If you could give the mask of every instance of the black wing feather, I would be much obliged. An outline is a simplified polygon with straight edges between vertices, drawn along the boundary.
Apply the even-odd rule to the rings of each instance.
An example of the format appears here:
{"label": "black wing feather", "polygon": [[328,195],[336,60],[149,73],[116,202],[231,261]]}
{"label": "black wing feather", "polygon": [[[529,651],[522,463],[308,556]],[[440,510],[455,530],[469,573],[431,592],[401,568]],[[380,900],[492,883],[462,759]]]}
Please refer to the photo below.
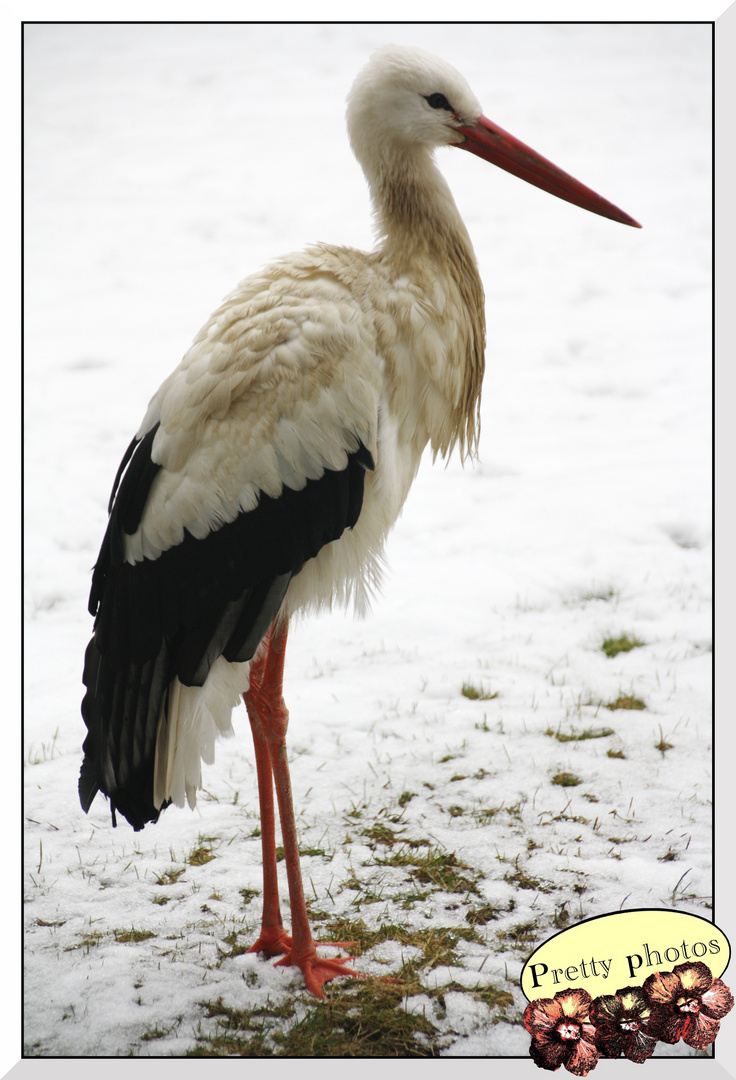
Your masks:
{"label": "black wing feather", "polygon": [[365,471],[374,467],[372,456],[362,443],[349,455],[346,469],[326,471],[298,491],[285,487],[276,499],[262,493],[256,507],[199,540],[185,530],[183,541],[154,558],[131,564],[124,561],[124,535],[134,533],[141,522],[151,487],[161,466],[150,457],[157,426],[127,448],[113,487],[108,525],[93,575],[88,609],[95,617],[94,635],[86,651],[83,681],[87,689],[81,709],[88,730],[79,782],[80,801],[86,812],[99,790],[110,798],[114,823],[116,809],[137,829],[160,816],[153,802],[153,772],[158,725],[170,683],[175,676],[185,685],[203,685],[212,664],[221,654],[229,661],[249,660],[282,604],[290,579],[328,543],[356,524],[362,506]]}

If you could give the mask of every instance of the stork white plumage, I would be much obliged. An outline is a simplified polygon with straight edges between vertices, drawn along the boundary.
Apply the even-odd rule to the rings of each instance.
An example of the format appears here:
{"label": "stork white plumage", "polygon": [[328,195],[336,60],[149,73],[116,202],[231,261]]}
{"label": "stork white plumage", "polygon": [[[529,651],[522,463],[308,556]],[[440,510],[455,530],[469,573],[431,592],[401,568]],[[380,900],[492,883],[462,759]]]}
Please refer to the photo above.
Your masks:
{"label": "stork white plumage", "polygon": [[[262,824],[264,899],[262,930],[253,948],[301,967],[308,989],[321,997],[323,983],[348,971],[345,956],[327,960],[316,955],[304,902],[285,744],[288,715],[281,693],[284,654],[289,616],[341,602],[364,608],[380,580],[383,544],[402,507],[426,446],[444,457],[457,445],[464,456],[476,453],[484,357],[484,296],[470,239],[432,155],[441,145],[463,148],[568,201],[627,225],[638,223],[488,121],[464,79],[449,65],[419,50],[391,46],[377,52],[359,75],[348,97],[349,138],[369,184],[381,238],[374,253],[321,245],[283,259],[238,285],[206,323],[180,364],[159,389],[121,463],[111,496],[109,522],[93,577],[89,606],[96,626],[85,656],[83,716],[88,729],[78,791],[86,812],[98,791],[138,830],[170,803],[195,805],[203,762],[212,762],[216,736],[231,734],[231,710],[244,696],[254,740]],[[273,786],[277,792],[291,904],[292,936],[281,925],[276,869]]]}

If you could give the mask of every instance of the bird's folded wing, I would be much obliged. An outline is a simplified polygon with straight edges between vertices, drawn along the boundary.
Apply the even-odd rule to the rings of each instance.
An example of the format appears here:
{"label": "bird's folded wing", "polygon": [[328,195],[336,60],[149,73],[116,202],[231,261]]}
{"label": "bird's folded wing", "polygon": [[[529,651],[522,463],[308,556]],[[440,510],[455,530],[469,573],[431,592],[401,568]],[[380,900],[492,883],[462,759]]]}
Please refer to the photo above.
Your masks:
{"label": "bird's folded wing", "polygon": [[186,686],[201,686],[218,657],[234,662],[248,661],[281,605],[290,580],[306,562],[357,522],[362,503],[364,474],[374,465],[380,373],[363,317],[342,286],[330,277],[289,279],[275,272],[245,282],[210,319],[177,369],[155,395],[139,434],[127,451],[116,480],[109,522],[93,577],[89,609],[96,615],[95,634],[86,656],[83,712],[89,731],[79,793],[87,807],[99,788],[125,813],[124,788],[149,784],[157,732],[172,679]]}

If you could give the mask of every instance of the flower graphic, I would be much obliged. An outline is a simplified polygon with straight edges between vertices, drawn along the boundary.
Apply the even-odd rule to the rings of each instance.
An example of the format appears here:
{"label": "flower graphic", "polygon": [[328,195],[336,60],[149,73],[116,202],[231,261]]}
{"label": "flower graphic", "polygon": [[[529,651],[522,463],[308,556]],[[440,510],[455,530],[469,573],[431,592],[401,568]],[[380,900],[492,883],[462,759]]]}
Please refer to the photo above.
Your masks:
{"label": "flower graphic", "polygon": [[524,1014],[524,1023],[532,1038],[530,1053],[537,1066],[553,1071],[564,1065],[567,1070],[577,1076],[585,1077],[597,1063],[600,1054],[594,1043],[595,1031],[590,1018],[592,999],[586,991],[581,989],[569,989],[558,992],[553,998],[537,999],[528,1005]]}
{"label": "flower graphic", "polygon": [[598,997],[594,1000],[591,1011],[591,1019],[595,1027],[595,1043],[602,1056],[613,1058],[623,1056],[634,1062],[642,1063],[653,1053],[660,1034],[656,1026],[658,1010],[651,1004],[642,987],[630,986],[616,991],[615,995],[606,995]]}
{"label": "flower graphic", "polygon": [[719,1030],[720,1019],[726,1015],[734,1005],[734,999],[727,986],[719,979],[714,979],[707,964],[697,961],[676,965],[672,972],[656,972],[645,981],[643,988],[654,1008],[653,1024],[658,1027],[658,1038],[673,1045],[681,1038],[690,1046],[702,1050],[715,1040]]}

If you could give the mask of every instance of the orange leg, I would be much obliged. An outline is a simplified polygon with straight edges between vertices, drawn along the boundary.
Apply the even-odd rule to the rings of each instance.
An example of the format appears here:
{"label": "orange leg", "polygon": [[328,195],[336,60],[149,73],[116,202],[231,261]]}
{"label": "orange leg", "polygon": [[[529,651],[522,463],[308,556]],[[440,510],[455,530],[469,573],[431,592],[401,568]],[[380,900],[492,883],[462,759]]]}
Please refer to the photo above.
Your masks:
{"label": "orange leg", "polygon": [[[343,957],[326,960],[317,955],[308,920],[300,868],[298,846],[285,739],[289,718],[282,694],[283,672],[288,624],[286,620],[277,620],[268,631],[262,648],[251,665],[251,686],[244,696],[253,732],[260,800],[264,880],[264,908],[261,934],[250,951],[264,951],[267,955],[286,954],[277,964],[299,966],[308,989],[318,997],[323,997],[322,984],[338,976],[358,974],[345,966],[352,958]],[[276,865],[274,808],[272,782],[276,787],[292,915],[292,937],[284,931],[279,906]],[[342,947],[347,943],[331,943]]]}
{"label": "orange leg", "polygon": [[272,772],[270,754],[262,720],[259,696],[264,676],[265,662],[265,653],[261,653],[251,664],[250,677],[251,685],[244,697],[249,716],[254,744],[260,809],[263,875],[263,909],[261,933],[249,951],[263,953],[269,957],[286,953],[291,946],[291,939],[284,929],[280,911],[275,840],[275,821]]}

